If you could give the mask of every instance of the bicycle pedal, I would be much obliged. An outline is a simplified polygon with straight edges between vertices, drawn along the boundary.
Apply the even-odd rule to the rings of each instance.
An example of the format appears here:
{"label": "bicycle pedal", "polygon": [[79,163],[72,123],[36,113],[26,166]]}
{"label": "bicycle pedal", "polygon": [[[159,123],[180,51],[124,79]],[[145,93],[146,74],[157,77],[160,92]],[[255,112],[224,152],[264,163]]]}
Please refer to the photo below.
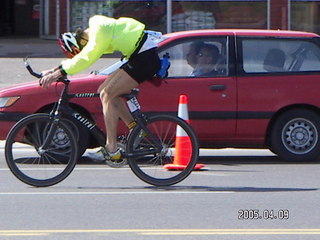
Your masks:
{"label": "bicycle pedal", "polygon": [[118,143],[125,145],[127,141],[127,139],[125,135],[121,135],[120,137],[119,135],[117,139]]}

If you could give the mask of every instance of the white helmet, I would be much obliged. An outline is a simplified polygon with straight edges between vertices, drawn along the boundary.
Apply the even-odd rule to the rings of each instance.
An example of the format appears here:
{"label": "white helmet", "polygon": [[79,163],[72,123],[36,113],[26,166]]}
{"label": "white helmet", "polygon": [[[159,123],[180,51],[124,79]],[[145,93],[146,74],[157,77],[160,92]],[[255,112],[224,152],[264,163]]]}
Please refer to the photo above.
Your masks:
{"label": "white helmet", "polygon": [[71,58],[78,54],[81,50],[77,41],[75,33],[67,32],[68,33],[63,33],[59,39],[58,40],[59,44],[62,49],[62,50],[66,55],[69,58]]}

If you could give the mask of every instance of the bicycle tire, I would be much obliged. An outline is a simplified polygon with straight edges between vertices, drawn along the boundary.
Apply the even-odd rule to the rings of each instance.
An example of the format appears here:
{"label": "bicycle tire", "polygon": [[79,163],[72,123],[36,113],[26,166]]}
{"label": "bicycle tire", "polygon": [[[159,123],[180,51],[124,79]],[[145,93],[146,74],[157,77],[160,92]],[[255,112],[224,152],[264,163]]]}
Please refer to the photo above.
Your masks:
{"label": "bicycle tire", "polygon": [[[159,139],[162,144],[162,151],[153,155],[137,156],[140,152],[144,150],[156,149],[149,136],[142,130],[140,126],[136,126],[129,135],[126,148],[128,157],[129,166],[136,176],[145,182],[152,185],[159,186],[169,186],[180,182],[190,175],[195,166],[199,156],[199,147],[197,137],[192,127],[185,121],[181,118],[169,115],[157,115],[150,117],[147,121],[147,128]],[[176,152],[177,145],[177,126],[184,131],[187,142],[189,141],[187,152],[187,161],[184,160],[183,168],[177,171],[171,171],[164,168],[164,166],[168,166],[168,164],[176,164],[181,156],[177,156]]]}
{"label": "bicycle tire", "polygon": [[[41,113],[29,115],[17,122],[9,132],[5,145],[5,155],[7,164],[12,173],[21,181],[29,185],[39,187],[47,187],[58,183],[65,179],[72,171],[76,165],[78,154],[76,138],[70,129],[70,123],[66,119],[60,120],[57,124],[57,128],[54,133],[49,145],[46,149],[42,149],[41,147],[49,132],[50,127],[53,122],[49,114]],[[58,134],[60,130],[62,134]]]}

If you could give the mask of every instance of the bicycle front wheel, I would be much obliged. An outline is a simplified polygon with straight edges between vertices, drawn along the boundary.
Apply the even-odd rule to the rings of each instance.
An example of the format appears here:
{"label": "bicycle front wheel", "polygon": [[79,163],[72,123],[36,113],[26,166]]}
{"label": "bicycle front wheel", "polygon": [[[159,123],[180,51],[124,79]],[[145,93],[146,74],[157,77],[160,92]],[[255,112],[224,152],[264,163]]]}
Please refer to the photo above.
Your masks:
{"label": "bicycle front wheel", "polygon": [[77,144],[75,136],[70,130],[70,125],[67,120],[61,120],[57,123],[54,123],[49,114],[34,114],[24,118],[15,124],[7,136],[5,147],[5,155],[7,164],[11,171],[18,179],[27,184],[39,187],[47,187],[58,183],[63,180],[71,173],[75,166],[77,159]]}
{"label": "bicycle front wheel", "polygon": [[167,186],[175,184],[183,180],[191,173],[195,166],[199,155],[199,150],[197,138],[191,126],[185,121],[178,117],[167,115],[155,115],[157,116],[150,117],[147,122],[147,127],[151,132],[147,133],[138,126],[135,127],[129,135],[126,148],[130,167],[135,174],[137,176],[142,180],[152,185],[159,186]]}

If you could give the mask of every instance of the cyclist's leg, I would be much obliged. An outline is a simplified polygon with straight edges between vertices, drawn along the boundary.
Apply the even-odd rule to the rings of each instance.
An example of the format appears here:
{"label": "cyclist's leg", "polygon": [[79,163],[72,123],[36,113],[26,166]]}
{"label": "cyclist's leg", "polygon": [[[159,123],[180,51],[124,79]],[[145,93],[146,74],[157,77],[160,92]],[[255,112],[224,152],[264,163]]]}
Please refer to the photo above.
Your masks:
{"label": "cyclist's leg", "polygon": [[133,120],[128,110],[119,96],[126,93],[130,92],[134,88],[138,86],[138,82],[136,81],[130,76],[122,69],[120,69],[115,72],[100,86],[98,91],[100,94],[101,101],[103,106],[103,110],[105,125],[107,133],[106,149],[111,152],[116,151],[117,147],[117,131],[118,121],[119,117],[127,124]]}
{"label": "cyclist's leg", "polygon": [[120,102],[119,96],[123,94],[128,93],[134,88],[144,81],[149,79],[160,69],[160,61],[155,47],[130,58],[129,61],[116,71],[99,87],[99,91],[102,103],[105,122],[107,133],[107,139],[106,148],[110,151],[116,150],[116,142],[117,138],[116,133],[119,116],[127,125],[133,120],[126,107],[122,104]]}
{"label": "cyclist's leg", "polygon": [[[127,125],[133,121],[131,114],[130,114],[124,101],[119,97],[115,97],[113,103],[113,104],[118,111],[119,115],[119,116],[124,122]],[[110,86],[108,85],[111,79],[116,79],[118,76],[115,75],[123,74],[121,70],[122,69],[120,69],[115,72],[114,71],[114,75],[111,75],[109,79],[108,77],[108,80],[101,84],[98,90],[98,94],[99,93],[108,86],[110,89]],[[130,89],[126,92],[119,94],[121,95],[129,92],[138,85],[135,80],[132,86],[135,86]],[[108,96],[112,97],[116,95],[115,94],[112,93]]]}

